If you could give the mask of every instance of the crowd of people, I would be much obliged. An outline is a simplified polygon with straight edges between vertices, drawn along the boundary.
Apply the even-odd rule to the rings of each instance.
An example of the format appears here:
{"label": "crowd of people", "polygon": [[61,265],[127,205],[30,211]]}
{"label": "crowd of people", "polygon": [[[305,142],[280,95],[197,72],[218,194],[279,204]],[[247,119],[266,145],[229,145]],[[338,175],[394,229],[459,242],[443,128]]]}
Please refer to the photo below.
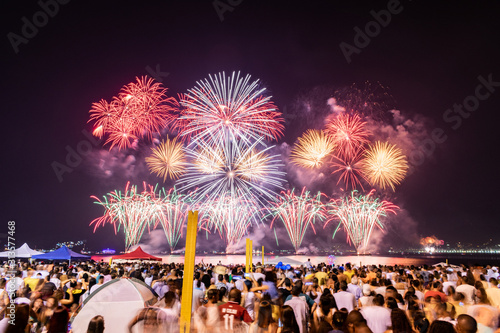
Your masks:
{"label": "crowd of people", "polygon": [[[195,266],[192,294],[191,332],[265,332],[296,333],[319,332],[429,333],[440,332],[499,332],[500,290],[497,285],[500,277],[497,267],[399,266],[355,266],[348,263],[342,265],[312,264],[309,260],[302,265],[294,267],[255,264],[248,273],[243,265],[206,265],[202,262]],[[0,290],[0,332],[38,332],[61,333],[71,332],[71,321],[85,305],[84,300],[114,279],[135,278],[150,286],[158,300],[156,304],[141,309],[134,318],[128,318],[128,332],[179,332],[183,284],[183,264],[140,263],[111,264],[91,261],[70,266],[66,264],[19,263],[15,276],[8,275],[7,266],[1,269]],[[98,333],[106,332],[106,318],[97,312],[89,323],[87,332]],[[15,326],[11,320],[13,313],[15,318]]]}

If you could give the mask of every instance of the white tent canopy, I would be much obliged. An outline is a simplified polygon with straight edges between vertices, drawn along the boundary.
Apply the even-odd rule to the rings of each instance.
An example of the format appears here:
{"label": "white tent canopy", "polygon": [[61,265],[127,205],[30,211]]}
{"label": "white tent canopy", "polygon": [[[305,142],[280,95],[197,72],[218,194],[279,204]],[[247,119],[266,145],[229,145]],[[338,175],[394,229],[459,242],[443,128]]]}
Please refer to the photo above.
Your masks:
{"label": "white tent canopy", "polygon": [[128,332],[128,325],[132,319],[136,316],[140,309],[157,302],[157,295],[151,288],[141,281],[133,278],[131,279],[117,279],[109,281],[92,293],[84,302],[80,311],[72,323],[72,333],[86,333],[90,320],[97,315],[103,316],[107,333],[119,333]]}
{"label": "white tent canopy", "polygon": [[[28,243],[24,243],[23,245],[15,250],[15,256],[11,259],[24,258],[29,258],[33,255],[43,254],[43,252],[40,252],[32,249],[26,244]],[[5,258],[10,257],[9,255],[10,251],[3,251],[5,252],[0,252],[0,256],[1,258]]]}

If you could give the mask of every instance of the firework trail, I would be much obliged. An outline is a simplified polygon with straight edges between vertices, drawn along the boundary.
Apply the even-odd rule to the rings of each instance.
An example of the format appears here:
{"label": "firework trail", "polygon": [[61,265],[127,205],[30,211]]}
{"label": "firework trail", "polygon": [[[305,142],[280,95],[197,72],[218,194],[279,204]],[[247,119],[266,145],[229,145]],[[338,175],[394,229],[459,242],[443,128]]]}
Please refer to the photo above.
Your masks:
{"label": "firework trail", "polygon": [[176,110],[176,103],[174,99],[166,97],[166,89],[159,83],[145,77],[143,77],[123,87],[118,95],[114,97],[110,103],[104,100],[97,103],[93,103],[92,108],[89,112],[90,116],[89,122],[94,122],[94,128],[93,134],[100,138],[108,134],[106,144],[110,143],[110,149],[117,146],[120,150],[131,146],[133,142],[145,136],[150,138],[153,132],[158,132],[174,120],[174,113]]}
{"label": "firework trail", "polygon": [[361,149],[352,155],[346,158],[338,157],[334,155],[332,158],[330,165],[333,169],[332,174],[338,174],[339,178],[337,182],[337,185],[342,181],[344,184],[345,189],[355,189],[359,186],[364,191],[362,181],[367,182],[364,176],[361,168],[362,156]]}
{"label": "firework trail", "polygon": [[156,188],[144,183],[144,191],[138,192],[137,186],[127,183],[126,187],[124,192],[116,190],[107,194],[102,201],[98,198],[94,196],[90,197],[95,199],[95,203],[103,206],[105,210],[104,215],[93,220],[90,225],[94,224],[94,232],[98,227],[110,223],[114,225],[115,233],[122,228],[125,234],[125,246],[127,250],[132,246],[138,244],[146,228],[149,230],[164,218],[162,200],[156,196]]}
{"label": "firework trail", "polygon": [[[333,235],[333,238],[341,225],[346,232],[348,242],[354,245],[358,253],[365,251],[369,243],[370,237],[375,226],[383,230],[383,224],[379,218],[385,217],[390,213],[396,214],[396,209],[400,208],[387,201],[381,201],[377,198],[373,198],[374,189],[366,195],[357,194],[357,191],[352,191],[350,196],[335,200],[331,199],[328,210],[328,213],[340,221]],[[328,224],[331,219],[326,221],[325,226]]]}
{"label": "firework trail", "polygon": [[262,137],[269,139],[276,139],[282,135],[284,128],[281,114],[270,100],[270,97],[264,97],[265,88],[260,88],[258,80],[251,82],[251,76],[240,77],[239,73],[233,72],[231,76],[226,77],[224,72],[213,76],[209,75],[209,79],[198,81],[197,86],[189,90],[186,95],[181,95],[180,103],[183,108],[177,126],[182,136],[190,137],[195,141],[202,139],[212,145],[225,144],[227,140],[237,141],[242,140],[248,145],[252,139],[256,140]]}
{"label": "firework trail", "polygon": [[361,162],[361,168],[364,175],[371,185],[375,185],[383,189],[390,187],[395,192],[395,185],[399,185],[405,177],[408,169],[409,168],[406,156],[402,152],[402,150],[391,144],[386,142],[384,143],[377,141],[366,150],[364,158]]}
{"label": "firework trail", "polygon": [[243,145],[241,141],[235,142],[230,141],[223,145],[214,146],[199,140],[197,149],[188,149],[187,155],[192,158],[192,166],[188,166],[186,174],[177,181],[181,186],[180,191],[197,189],[195,197],[196,202],[206,199],[213,202],[230,190],[234,197],[236,192],[246,200],[253,202],[262,202],[263,198],[272,199],[277,194],[267,186],[281,188],[285,173],[279,170],[283,166],[278,155],[270,155],[269,152],[272,146],[259,151],[257,147],[262,141],[261,137],[249,146]]}
{"label": "firework trail", "polygon": [[294,190],[285,192],[283,190],[280,195],[274,201],[269,203],[271,205],[270,210],[270,216],[272,216],[271,228],[277,219],[281,220],[284,224],[296,252],[299,249],[304,237],[306,230],[310,224],[315,233],[314,224],[317,221],[323,221],[326,217],[326,212],[324,206],[320,199],[323,195],[320,191],[315,195],[311,195],[309,191],[306,191],[304,186],[300,195],[295,195]]}
{"label": "firework trail", "polygon": [[325,128],[325,132],[332,137],[336,148],[335,151],[335,155],[342,159],[350,159],[365,145],[369,143],[368,138],[370,134],[366,127],[366,123],[357,114],[351,115],[347,113],[342,113],[332,118],[328,119]]}
{"label": "firework trail", "polygon": [[327,156],[331,154],[335,147],[335,145],[332,137],[327,135],[321,130],[307,130],[302,136],[298,138],[298,142],[294,146],[289,157],[293,163],[305,168],[314,168],[322,166]]}
{"label": "firework trail", "polygon": [[151,172],[162,178],[165,183],[168,176],[171,179],[177,179],[185,172],[186,160],[183,146],[181,142],[177,142],[175,138],[171,140],[167,136],[167,141],[162,141],[158,146],[152,149],[151,156],[144,158]]}
{"label": "firework trail", "polygon": [[187,219],[190,208],[190,201],[189,196],[180,193],[173,187],[168,192],[164,189],[159,193],[162,194],[161,201],[163,209],[164,218],[157,220],[162,226],[172,253],[182,235],[183,228]]}
{"label": "firework trail", "polygon": [[237,191],[233,193],[229,190],[221,194],[216,198],[212,197],[204,202],[201,206],[202,207],[204,224],[207,228],[214,228],[225,242],[227,248],[239,242],[247,232],[253,221],[258,223],[260,211],[258,203],[245,199],[244,193]]}

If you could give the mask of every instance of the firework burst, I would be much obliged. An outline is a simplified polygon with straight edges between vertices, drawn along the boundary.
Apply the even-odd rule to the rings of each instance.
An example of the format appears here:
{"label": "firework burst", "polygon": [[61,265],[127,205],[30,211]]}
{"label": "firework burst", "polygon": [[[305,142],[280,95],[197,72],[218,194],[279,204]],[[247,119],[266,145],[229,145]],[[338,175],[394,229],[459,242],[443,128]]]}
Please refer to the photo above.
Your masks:
{"label": "firework burst", "polygon": [[315,195],[311,195],[309,191],[306,191],[304,186],[300,195],[295,195],[294,190],[286,192],[282,191],[280,196],[270,203],[270,214],[273,218],[271,224],[271,228],[276,220],[281,220],[284,224],[296,252],[302,243],[306,230],[310,224],[315,233],[314,224],[317,221],[323,221],[326,217],[326,213],[321,198],[323,195],[320,191]]}
{"label": "firework burst", "polygon": [[187,155],[192,159],[193,165],[187,168],[187,172],[179,181],[181,191],[197,189],[196,194],[197,202],[206,198],[213,201],[228,191],[240,194],[246,200],[254,202],[261,202],[262,197],[270,199],[274,197],[275,192],[267,186],[281,188],[284,181],[283,177],[285,173],[279,170],[283,166],[278,155],[269,155],[271,146],[259,151],[257,147],[262,141],[262,137],[249,146],[245,146],[240,142],[228,142],[224,145],[216,146],[208,144],[203,141],[198,142],[198,149],[188,149]]}
{"label": "firework burst", "polygon": [[174,187],[167,192],[163,188],[160,193],[162,194],[161,203],[162,201],[164,218],[157,220],[162,226],[166,236],[171,252],[172,252],[182,235],[183,228],[187,220],[188,212],[190,208],[190,203],[189,196],[179,193]]}
{"label": "firework burst", "polygon": [[342,113],[327,121],[325,132],[330,136],[331,136],[336,147],[335,154],[343,159],[351,159],[356,153],[364,145],[369,143],[368,138],[370,134],[366,127],[366,124],[357,114],[351,115],[347,113]]}
{"label": "firework burst", "polygon": [[156,147],[152,149],[151,156],[144,158],[151,172],[162,178],[165,183],[167,177],[171,179],[177,179],[185,172],[186,160],[183,146],[181,142],[177,142],[175,138],[171,140],[167,138],[167,140],[162,142]]}
{"label": "firework burst", "polygon": [[[387,201],[381,201],[377,198],[373,198],[374,189],[367,195],[361,195],[352,190],[351,195],[337,200],[333,199],[330,201],[328,213],[340,221],[333,235],[333,238],[341,225],[346,232],[348,242],[354,245],[358,252],[366,250],[373,230],[376,226],[382,231],[384,227],[380,217],[385,217],[390,213],[396,214],[396,209],[400,208]],[[330,219],[325,224],[326,227]]]}
{"label": "firework burst", "polygon": [[205,224],[208,228],[214,228],[225,242],[227,247],[233,244],[237,244],[246,233],[252,222],[259,222],[259,208],[258,204],[250,200],[245,199],[244,194],[237,191],[234,193],[228,190],[223,193],[217,198],[212,198],[206,201],[201,205],[204,212],[203,217]]}
{"label": "firework burst", "polygon": [[94,123],[94,129],[93,134],[100,138],[108,134],[106,144],[110,143],[110,149],[116,146],[120,149],[128,148],[138,139],[145,136],[150,138],[152,133],[158,132],[173,121],[176,103],[173,98],[167,98],[165,94],[166,90],[161,84],[145,77],[143,77],[123,87],[118,95],[114,97],[110,103],[104,100],[97,103],[93,103],[89,121]]}
{"label": "firework burst", "polygon": [[330,164],[334,169],[333,174],[338,174],[339,178],[337,182],[337,186],[341,181],[344,183],[345,189],[352,188],[350,189],[355,189],[359,186],[364,190],[363,186],[362,181],[366,181],[362,172],[361,168],[362,156],[361,151],[357,151],[351,156],[344,158],[334,155]]}
{"label": "firework burst", "polygon": [[156,188],[144,183],[144,190],[140,193],[136,186],[131,186],[128,182],[124,192],[116,190],[105,195],[102,201],[94,196],[90,197],[96,199],[95,203],[103,206],[105,210],[104,215],[93,220],[90,224],[94,224],[94,232],[98,227],[110,222],[115,227],[115,233],[122,228],[125,234],[125,245],[127,250],[134,245],[138,244],[145,230],[149,230],[164,218],[162,201],[156,194]]}
{"label": "firework burst", "polygon": [[190,89],[186,95],[181,95],[180,103],[183,108],[178,124],[181,135],[190,137],[195,141],[202,139],[212,144],[223,144],[227,140],[241,140],[248,144],[251,139],[257,140],[261,137],[269,139],[276,139],[282,135],[284,127],[282,123],[281,113],[279,113],[269,97],[264,97],[265,88],[260,88],[258,80],[251,82],[251,76],[240,77],[239,73],[233,72],[231,76],[226,77],[223,72],[198,82],[196,87]]}
{"label": "firework burst", "polygon": [[298,142],[294,146],[291,152],[290,156],[292,163],[296,164],[302,167],[311,168],[321,167],[327,157],[335,148],[334,142],[332,137],[328,136],[321,130],[307,130],[302,136],[298,138]]}
{"label": "firework burst", "polygon": [[402,152],[402,150],[391,144],[386,142],[384,143],[377,141],[365,151],[365,156],[361,164],[364,176],[373,185],[375,185],[383,189],[390,187],[395,192],[395,185],[399,185],[405,177],[408,169],[408,164],[406,156]]}

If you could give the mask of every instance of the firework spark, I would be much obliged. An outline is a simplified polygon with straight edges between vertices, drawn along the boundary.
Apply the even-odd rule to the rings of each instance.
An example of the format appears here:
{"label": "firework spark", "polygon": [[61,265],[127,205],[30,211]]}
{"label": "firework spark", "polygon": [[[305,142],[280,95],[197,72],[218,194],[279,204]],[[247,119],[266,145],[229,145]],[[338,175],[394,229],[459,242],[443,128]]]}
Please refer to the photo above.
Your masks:
{"label": "firework spark", "polygon": [[271,202],[270,214],[273,218],[271,224],[271,228],[277,219],[281,220],[284,224],[296,252],[302,243],[306,230],[310,224],[315,233],[314,224],[317,221],[323,221],[326,217],[326,213],[321,198],[323,195],[320,191],[315,195],[311,195],[309,191],[306,191],[304,186],[300,195],[295,195],[294,190],[286,192],[282,191],[280,196],[277,197],[274,202]]}
{"label": "firework spark", "polygon": [[217,198],[212,198],[206,201],[201,205],[204,212],[203,217],[205,224],[208,228],[214,228],[224,240],[227,247],[233,244],[237,244],[246,233],[252,222],[258,223],[259,219],[259,208],[258,204],[245,198],[244,194],[237,191],[233,193],[229,190],[223,193]]}
{"label": "firework spark", "polygon": [[242,140],[249,144],[251,138],[255,140],[261,137],[269,139],[276,139],[282,135],[284,127],[282,123],[281,113],[279,113],[269,97],[264,97],[265,88],[260,88],[258,80],[250,82],[251,76],[240,77],[239,73],[233,72],[231,76],[226,77],[224,73],[220,73],[202,81],[197,81],[197,86],[189,90],[187,95],[181,95],[180,105],[184,107],[179,118],[178,127],[182,136],[192,137],[195,142],[202,139],[212,144],[220,144],[228,140]]}
{"label": "firework spark", "polygon": [[158,132],[173,121],[176,103],[173,98],[167,98],[165,94],[166,90],[161,84],[145,77],[143,77],[123,87],[118,95],[114,97],[110,103],[104,100],[93,104],[91,109],[89,122],[93,121],[95,127],[93,134],[100,138],[107,134],[108,136],[106,143],[110,143],[110,149],[116,146],[120,149],[128,148],[138,139],[145,136],[150,138],[153,132]]}
{"label": "firework spark", "polygon": [[163,188],[160,193],[162,194],[161,203],[162,201],[164,218],[157,220],[162,226],[172,253],[182,235],[183,228],[187,220],[188,212],[190,208],[190,203],[189,196],[179,193],[174,187],[167,192]]}
{"label": "firework spark", "polygon": [[366,81],[363,85],[353,84],[349,87],[336,90],[334,96],[336,104],[347,112],[350,113],[356,112],[368,116],[373,119],[384,119],[388,111],[395,108],[396,103],[388,87],[384,86],[379,82],[373,83]]}
{"label": "firework spark", "polygon": [[254,202],[261,202],[262,197],[269,199],[274,198],[275,192],[267,187],[274,187],[281,188],[284,181],[283,177],[285,173],[279,170],[283,166],[278,155],[269,155],[272,146],[259,151],[257,147],[262,142],[262,138],[247,147],[240,142],[228,142],[224,145],[218,146],[213,146],[202,141],[198,142],[199,149],[188,149],[187,155],[191,157],[193,165],[187,168],[187,172],[179,181],[181,191],[198,189],[196,193],[197,201],[207,198],[214,201],[227,191],[231,190],[233,194],[237,192],[246,200]]}
{"label": "firework spark", "polygon": [[342,113],[328,120],[326,125],[325,132],[333,138],[333,141],[336,147],[336,155],[344,159],[351,159],[355,153],[365,145],[369,143],[368,137],[370,134],[366,127],[366,123],[357,114],[351,115],[346,113]]}
{"label": "firework spark", "polygon": [[408,169],[408,164],[406,156],[402,152],[402,150],[391,144],[386,142],[384,143],[377,141],[365,151],[365,156],[361,164],[364,176],[370,183],[384,189],[390,187],[395,192],[395,185],[399,185],[405,177]]}
{"label": "firework spark", "polygon": [[296,164],[302,167],[311,168],[321,167],[327,157],[335,148],[334,142],[332,137],[328,136],[321,130],[307,130],[302,136],[298,138],[298,142],[294,146],[291,152],[290,156],[292,163]]}
{"label": "firework spark", "polygon": [[[348,242],[353,244],[359,253],[366,250],[369,243],[370,237],[375,226],[383,230],[384,226],[380,218],[385,217],[390,213],[396,214],[396,209],[400,208],[387,201],[381,201],[377,198],[373,198],[374,189],[367,195],[361,195],[352,190],[351,195],[337,200],[332,199],[329,205],[328,213],[340,221],[333,235],[333,238],[341,225],[346,232]],[[326,226],[331,219],[324,224]]]}
{"label": "firework spark", "polygon": [[151,172],[162,178],[163,178],[164,183],[168,176],[171,179],[177,179],[185,172],[186,162],[183,146],[181,142],[177,142],[175,138],[171,140],[167,138],[167,140],[163,142],[152,150],[151,156],[144,158]]}
{"label": "firework spark", "polygon": [[163,205],[160,198],[156,196],[156,188],[144,183],[144,190],[138,193],[137,186],[131,186],[128,182],[124,192],[116,190],[107,194],[102,201],[93,195],[92,198],[96,199],[95,203],[103,206],[105,210],[104,215],[93,220],[90,224],[94,224],[94,232],[99,227],[111,222],[115,229],[115,233],[122,228],[125,234],[125,245],[127,250],[134,245],[138,244],[145,230],[153,227],[164,218],[163,211]]}
{"label": "firework spark", "polygon": [[337,185],[342,181],[344,183],[345,189],[351,188],[352,189],[356,189],[358,185],[360,188],[364,190],[363,186],[362,181],[366,181],[362,172],[361,168],[362,156],[361,151],[357,151],[351,156],[345,158],[338,156],[334,155],[332,158],[331,165],[334,169],[333,174],[337,174],[338,172],[339,177]]}

